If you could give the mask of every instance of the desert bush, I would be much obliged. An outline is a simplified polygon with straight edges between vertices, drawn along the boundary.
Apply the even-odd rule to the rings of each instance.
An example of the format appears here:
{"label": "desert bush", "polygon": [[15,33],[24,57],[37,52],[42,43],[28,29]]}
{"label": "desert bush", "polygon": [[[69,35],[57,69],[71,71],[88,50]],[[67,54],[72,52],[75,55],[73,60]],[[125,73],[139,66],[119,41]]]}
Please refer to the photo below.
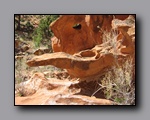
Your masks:
{"label": "desert bush", "polygon": [[30,76],[29,75],[28,71],[29,67],[27,66],[25,58],[20,58],[22,59],[15,59],[15,83],[18,84],[24,81],[29,79]]}
{"label": "desert bush", "polygon": [[[117,40],[119,35],[119,34],[118,30],[113,30],[113,29],[110,31],[106,31],[102,30],[103,36],[102,35],[102,40],[104,48],[106,48],[110,47],[108,48],[112,49],[114,56],[115,57],[117,57],[116,53],[117,54],[118,45],[118,41],[121,41],[123,39]],[[106,54],[110,52],[106,49],[105,51],[105,55]]]}
{"label": "desert bush", "polygon": [[133,82],[133,64],[132,59],[128,60],[122,65],[124,66],[115,66],[112,71],[109,71],[109,72],[104,75],[106,76],[102,79],[101,83],[101,87],[105,88],[103,90],[105,95],[107,99],[111,99],[112,100],[118,104],[127,105],[135,104],[135,86]]}
{"label": "desert bush", "polygon": [[[99,86],[99,87],[92,95],[92,96],[98,92],[98,91],[102,90],[105,96],[105,98],[114,101],[116,104],[121,105],[131,105],[135,104],[135,84],[133,81],[133,75],[135,67],[134,66],[133,62],[133,58],[129,58],[125,60],[123,61],[125,61],[122,65],[118,64],[117,57],[117,56],[115,53],[117,53],[117,39],[119,34],[117,30],[111,30],[110,32],[106,31],[103,31],[103,43],[105,46],[106,47],[111,46],[111,50],[112,48],[114,50],[114,57],[116,61],[116,66],[113,66],[111,70],[107,72],[104,76],[100,77],[97,83]],[[108,50],[107,52],[109,52]]]}
{"label": "desert bush", "polygon": [[116,104],[121,105],[134,105],[135,103],[135,83],[133,81],[133,68],[134,68],[132,59],[128,59],[130,60],[126,60],[126,61],[122,66],[116,65],[118,66],[114,66],[112,70],[107,72],[106,74],[97,81],[97,83],[99,86],[99,88],[94,92],[92,96],[98,92],[98,91],[102,90],[104,92],[105,98],[114,101]]}
{"label": "desert bush", "polygon": [[103,31],[102,29],[103,34],[102,39],[103,37],[102,42],[105,43],[109,43],[107,44],[113,47],[115,47],[115,46],[117,42],[117,38],[119,34],[117,30],[113,30],[113,28],[110,32],[108,31]]}
{"label": "desert bush", "polygon": [[49,28],[50,23],[57,19],[59,16],[60,15],[45,15],[45,17],[44,18],[40,20],[39,26],[34,30],[33,35],[33,39],[36,47],[39,47],[40,45],[41,44],[46,45],[50,40],[49,39],[52,35],[53,37],[53,34],[51,30]]}

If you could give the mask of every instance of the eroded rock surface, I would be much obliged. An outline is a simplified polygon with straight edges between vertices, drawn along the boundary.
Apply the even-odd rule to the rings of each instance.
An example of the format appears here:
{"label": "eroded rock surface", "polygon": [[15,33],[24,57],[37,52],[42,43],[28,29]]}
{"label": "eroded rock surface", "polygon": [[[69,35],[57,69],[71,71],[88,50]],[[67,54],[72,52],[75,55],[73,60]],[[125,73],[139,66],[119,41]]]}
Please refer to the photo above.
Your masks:
{"label": "eroded rock surface", "polygon": [[[103,43],[102,42],[102,32],[101,34],[100,30],[106,30],[110,31],[111,27],[111,23],[113,19],[113,15],[66,15],[62,16],[57,20],[53,23],[51,24],[51,28],[54,33],[55,37],[53,38],[52,39],[52,44],[54,52],[63,52],[67,53],[72,54],[79,52],[79,51],[93,48],[95,45]],[[118,15],[117,14],[116,18],[120,19],[124,19],[128,17],[128,15],[122,15],[124,16]],[[80,26],[80,27],[77,26],[81,25]]]}
{"label": "eroded rock surface", "polygon": [[[63,16],[61,17],[51,25],[52,29],[53,30],[55,35],[59,38],[62,43],[59,47],[60,47],[58,51],[62,51],[49,54],[45,54],[40,56],[35,57],[26,63],[30,66],[36,66],[53,65],[59,68],[63,68],[67,70],[69,74],[75,77],[83,78],[97,75],[102,74],[113,66],[117,64],[122,62],[129,57],[134,57],[135,49],[135,44],[132,37],[136,34],[132,30],[132,33],[130,28],[135,28],[135,24],[134,17],[129,16],[129,18],[128,18],[123,21],[116,19],[112,21],[112,16],[88,16],[81,15],[83,16]],[[100,26],[104,29],[108,29],[108,30],[113,26],[110,32],[109,31],[105,31],[99,32],[99,29],[96,33],[93,27],[96,23],[97,26],[104,19],[105,22]],[[82,26],[81,30],[75,29],[70,26],[75,24],[76,23],[80,23]],[[66,21],[71,21],[65,24],[67,25],[62,28],[62,21],[64,22],[66,19]],[[133,20],[132,21],[129,25],[128,22],[129,20]],[[99,39],[95,38],[96,35],[98,35]],[[101,41],[100,37],[103,37],[103,41]],[[84,43],[78,43],[78,41],[82,42]],[[101,33],[104,36],[100,36]],[[83,42],[84,40],[85,38],[86,42]],[[95,19],[97,22],[94,23]],[[86,33],[84,36],[84,32]],[[97,42],[95,41],[99,41],[99,43]],[[127,32],[130,31],[130,33]],[[76,25],[77,26],[80,24]],[[84,48],[79,48],[82,47]],[[54,50],[55,52],[55,47]]]}
{"label": "eroded rock surface", "polygon": [[83,95],[77,95],[81,90],[81,89],[74,86],[80,82],[78,80],[70,81],[66,79],[67,80],[62,80],[54,78],[49,78],[49,79],[44,76],[44,74],[40,73],[35,73],[31,78],[31,79],[27,81],[22,83],[18,86],[16,88],[16,94],[22,92],[22,94],[25,96],[21,97],[17,96],[15,98],[15,105],[110,105],[114,104],[113,102],[109,100],[92,97]]}
{"label": "eroded rock surface", "polygon": [[[121,15],[114,15],[116,16],[108,15],[71,15],[67,16],[63,15],[50,26],[55,35],[52,39],[52,44],[54,53],[48,54],[48,53],[33,57],[33,58],[27,61],[27,64],[32,67],[40,66],[53,65],[59,68],[66,69],[65,77],[51,78],[47,78],[44,76],[50,73],[37,73],[33,75],[30,80],[23,83],[24,93],[25,97],[16,97],[15,102],[16,106],[18,104],[28,105],[32,104],[37,105],[111,105],[115,104],[112,101],[99,98],[105,98],[102,96],[90,96],[98,89],[94,90],[95,85],[91,82],[96,82],[96,78],[104,74],[108,71],[114,66],[119,64],[121,65],[127,58],[132,58],[134,62],[135,48],[135,16]],[[68,76],[72,78],[70,80]],[[15,88],[17,89],[21,87]],[[64,73],[61,74],[64,75]],[[97,94],[100,95],[100,93]]]}

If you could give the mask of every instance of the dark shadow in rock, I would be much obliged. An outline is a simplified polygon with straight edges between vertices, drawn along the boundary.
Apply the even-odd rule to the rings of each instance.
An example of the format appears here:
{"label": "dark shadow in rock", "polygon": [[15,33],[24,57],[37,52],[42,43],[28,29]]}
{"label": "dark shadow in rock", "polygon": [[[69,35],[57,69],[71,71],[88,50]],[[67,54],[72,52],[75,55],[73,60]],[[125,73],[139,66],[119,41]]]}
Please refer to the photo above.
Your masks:
{"label": "dark shadow in rock", "polygon": [[80,82],[80,83],[75,85],[74,87],[79,88],[82,90],[78,93],[75,95],[81,95],[92,96],[92,95],[96,97],[97,98],[105,99],[104,95],[102,90],[97,90],[101,87],[99,86],[98,85],[97,81],[91,81],[89,82],[84,81]]}

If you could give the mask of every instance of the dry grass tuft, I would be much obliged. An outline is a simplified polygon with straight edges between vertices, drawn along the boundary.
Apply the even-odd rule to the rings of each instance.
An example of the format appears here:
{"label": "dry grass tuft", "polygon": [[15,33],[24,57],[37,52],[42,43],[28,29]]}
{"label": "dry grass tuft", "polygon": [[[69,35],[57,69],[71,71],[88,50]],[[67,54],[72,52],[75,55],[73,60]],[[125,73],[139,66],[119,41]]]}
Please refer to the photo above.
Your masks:
{"label": "dry grass tuft", "polygon": [[135,103],[135,83],[133,81],[133,64],[131,59],[129,60],[128,60],[122,65],[124,66],[117,66],[113,67],[112,71],[108,71],[104,76],[104,77],[100,79],[97,83],[98,83],[99,87],[93,94],[92,96],[98,92],[98,91],[103,90],[104,94],[107,100],[108,99],[114,101],[116,104],[121,105],[134,105]]}
{"label": "dry grass tuft", "polygon": [[[102,91],[103,91],[105,98],[113,101],[117,104],[120,105],[134,105],[135,103],[135,84],[133,78],[134,80],[134,75],[135,67],[133,63],[134,63],[133,58],[129,58],[121,65],[119,65],[117,60],[117,56],[115,53],[117,53],[118,46],[117,43],[118,40],[117,39],[119,35],[118,31],[116,30],[111,30],[110,32],[106,31],[103,31],[103,41],[104,47],[112,46],[110,48],[114,50],[114,57],[116,60],[117,65],[115,66],[103,76],[98,79],[97,83],[99,86],[95,92],[91,95],[94,96],[97,92]],[[108,53],[110,52],[108,51],[107,51]]]}
{"label": "dry grass tuft", "polygon": [[132,62],[131,60],[127,60],[124,64],[123,66],[118,66],[114,67],[112,71],[108,72],[103,79],[102,78],[101,84],[104,89],[103,90],[105,95],[107,99],[110,99],[119,104],[126,105],[136,104],[135,103],[135,87],[133,81],[133,69]]}

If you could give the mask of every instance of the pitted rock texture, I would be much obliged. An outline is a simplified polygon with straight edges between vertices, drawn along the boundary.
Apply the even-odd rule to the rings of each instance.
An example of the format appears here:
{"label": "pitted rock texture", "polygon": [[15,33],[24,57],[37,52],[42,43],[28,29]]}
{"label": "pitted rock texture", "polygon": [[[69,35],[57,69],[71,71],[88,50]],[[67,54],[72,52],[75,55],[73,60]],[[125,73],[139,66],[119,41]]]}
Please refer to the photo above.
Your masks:
{"label": "pitted rock texture", "polygon": [[[68,73],[72,76],[76,77],[83,78],[89,77],[102,74],[108,70],[113,66],[117,64],[121,64],[124,60],[130,57],[134,58],[135,50],[135,44],[132,37],[133,37],[135,33],[134,32],[136,31],[132,31],[132,34],[128,33],[129,29],[131,31],[129,28],[135,28],[135,24],[134,17],[128,16],[130,17],[122,21],[115,19],[112,21],[112,16],[107,16],[103,15],[97,16],[90,16],[86,15],[86,16],[83,15],[78,17],[74,15],[75,16],[62,16],[51,25],[52,29],[54,33],[60,40],[63,44],[60,43],[59,50],[63,52],[57,52],[49,54],[45,54],[40,56],[35,57],[26,63],[30,66],[38,66],[53,65],[59,68],[67,69]],[[103,19],[105,20],[107,17],[106,22],[103,21],[103,24],[101,24],[101,27],[105,29],[111,29],[110,34],[108,30],[109,35],[104,31],[101,32],[95,31],[93,26],[98,23]],[[79,22],[82,26],[83,31],[77,30],[70,26],[74,24]],[[86,39],[87,42],[83,44],[79,43],[78,42],[83,40],[82,37]],[[62,21],[66,21],[66,26],[62,27],[61,28]],[[102,42],[100,38],[101,37],[102,37],[107,40]],[[94,46],[94,47],[87,49],[88,47],[86,49],[86,46],[90,46],[90,45]],[[129,25],[127,21],[131,20],[132,17],[132,21]],[[93,38],[97,35],[99,35],[99,39],[95,38]],[[84,47],[85,48],[81,48],[87,50],[80,50],[79,46],[80,47]],[[79,31],[83,33],[83,34],[78,34]],[[100,33],[104,34],[100,36],[99,32]],[[115,21],[116,20],[117,21],[118,20],[117,25]],[[76,37],[78,38],[76,38],[72,37],[72,35]],[[68,44],[72,45],[74,46],[68,46]],[[78,27],[79,23],[75,26]],[[99,43],[95,42],[99,40]],[[95,19],[97,22],[94,23]],[[86,33],[84,37],[84,35],[84,32]],[[113,29],[110,28],[113,26]],[[92,35],[88,35],[91,34],[92,32]],[[95,40],[95,41],[94,43],[93,40]],[[72,42],[77,42],[77,44],[76,43]],[[117,16],[120,17],[122,16]],[[67,23],[68,20],[68,25]],[[68,31],[70,32],[65,32]],[[69,44],[72,43],[74,44]]]}
{"label": "pitted rock texture", "polygon": [[53,65],[59,68],[67,69],[67,72],[58,74],[54,73],[55,78],[49,78],[45,77],[49,74],[49,72],[39,73],[35,73],[29,80],[19,85],[23,87],[16,87],[16,95],[18,90],[23,92],[24,96],[20,97],[16,96],[15,99],[15,104],[18,105],[114,105],[115,103],[109,100],[103,99],[105,98],[101,91],[95,92],[96,91],[95,87],[97,78],[104,74],[108,71],[114,66],[119,64],[121,65],[126,59],[131,58],[135,59],[135,16],[123,15],[64,15],[50,25],[51,28],[55,35],[52,39],[52,45],[54,53],[48,54],[48,53],[36,56],[26,62],[30,67],[40,66]]}
{"label": "pitted rock texture", "polygon": [[74,85],[78,84],[79,81],[70,81],[66,79],[67,80],[62,80],[54,78],[49,78],[49,79],[44,76],[44,74],[40,73],[35,73],[31,78],[31,79],[27,81],[22,83],[16,89],[16,93],[20,88],[21,90],[24,95],[23,97],[16,96],[15,99],[15,105],[112,105],[114,104],[112,101],[104,99],[82,95],[76,95],[82,90]]}
{"label": "pitted rock texture", "polygon": [[[102,42],[102,32],[99,31],[102,30],[106,30],[110,31],[111,27],[111,23],[113,19],[113,15],[64,15],[50,25],[51,30],[53,31],[55,36],[51,39],[52,41],[52,45],[54,52],[63,52],[67,53],[72,54],[79,52],[79,51],[93,48],[95,45],[103,43]],[[116,15],[115,18],[123,20],[127,18],[129,16],[127,15]],[[75,28],[73,27],[78,25],[78,24],[81,25],[80,28]]]}

